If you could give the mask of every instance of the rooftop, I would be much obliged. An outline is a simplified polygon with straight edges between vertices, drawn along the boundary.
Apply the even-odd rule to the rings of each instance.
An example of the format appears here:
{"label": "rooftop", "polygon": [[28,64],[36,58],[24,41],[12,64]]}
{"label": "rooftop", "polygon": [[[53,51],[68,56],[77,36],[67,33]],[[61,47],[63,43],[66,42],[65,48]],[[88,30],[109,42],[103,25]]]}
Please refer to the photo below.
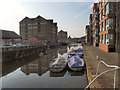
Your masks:
{"label": "rooftop", "polygon": [[15,39],[22,38],[20,36],[13,31],[3,30],[0,29],[0,35],[2,38],[3,39]]}

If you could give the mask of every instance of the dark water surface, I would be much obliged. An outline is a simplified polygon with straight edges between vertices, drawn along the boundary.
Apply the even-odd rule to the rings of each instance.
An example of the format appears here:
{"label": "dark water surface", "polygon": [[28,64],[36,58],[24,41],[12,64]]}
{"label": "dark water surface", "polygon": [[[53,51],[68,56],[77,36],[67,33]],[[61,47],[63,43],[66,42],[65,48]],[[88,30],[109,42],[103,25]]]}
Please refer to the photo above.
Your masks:
{"label": "dark water surface", "polygon": [[15,60],[11,62],[4,63],[2,67],[3,71],[3,75],[0,79],[2,79],[2,88],[85,88],[87,85],[86,71],[76,72],[74,72],[69,69],[68,68],[63,71],[60,73],[51,73],[49,70],[49,64],[51,60],[61,55],[65,57],[67,57],[67,53],[70,49],[74,48],[78,49],[76,48],[82,47],[79,44],[78,45],[74,45],[67,47],[69,46],[63,46],[58,48],[48,49],[45,55],[39,54],[35,56],[30,56],[19,60]]}

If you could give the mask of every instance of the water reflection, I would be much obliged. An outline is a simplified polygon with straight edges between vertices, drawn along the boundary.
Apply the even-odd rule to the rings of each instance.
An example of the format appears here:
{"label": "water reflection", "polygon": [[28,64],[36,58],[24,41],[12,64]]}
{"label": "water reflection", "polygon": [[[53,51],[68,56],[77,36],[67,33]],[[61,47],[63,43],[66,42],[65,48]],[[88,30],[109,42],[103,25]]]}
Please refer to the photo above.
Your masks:
{"label": "water reflection", "polygon": [[34,59],[39,58],[39,55],[35,55],[37,56],[27,57],[26,57],[19,59],[7,62],[2,63],[2,76],[4,76],[14,71],[20,67],[30,62],[31,61],[36,60]]}
{"label": "water reflection", "polygon": [[[12,72],[18,68],[21,67],[21,71],[27,75],[35,73],[39,75],[40,76],[46,72],[48,71],[49,64],[52,59],[53,61],[53,59],[58,57],[58,54],[63,55],[65,55],[69,50],[78,46],[79,45],[73,45],[68,47],[66,46],[62,46],[58,48],[51,49],[47,49],[47,53],[43,56],[39,57],[41,56],[39,54],[35,56],[23,58],[16,60],[10,61],[12,62],[7,62],[2,64],[2,76],[4,76]],[[59,73],[58,77],[63,75],[64,77],[65,70],[63,73]],[[50,73],[50,76],[54,76],[55,75],[54,73]],[[71,73],[70,74],[71,76]],[[57,74],[56,75],[57,77]]]}
{"label": "water reflection", "polygon": [[79,72],[75,72],[69,69],[68,72],[70,76],[83,76],[85,74],[85,70],[84,72],[83,70]]}
{"label": "water reflection", "polygon": [[50,77],[63,77],[65,74],[67,70],[66,68],[65,70],[61,71],[63,72],[57,73],[50,72]]}
{"label": "water reflection", "polygon": [[[38,54],[39,55],[23,58],[25,59],[17,60],[13,61],[15,62],[8,63],[4,63],[3,66],[3,76],[2,81],[4,89],[5,88],[11,88],[9,87],[15,88],[13,87],[19,88],[24,87],[30,88],[34,86],[36,88],[59,88],[83,88],[87,85],[87,81],[85,72],[74,72],[67,68],[60,73],[54,73],[50,72],[48,66],[49,68],[49,63],[55,58],[57,58],[60,53],[62,56],[66,56],[68,51],[73,48],[78,48],[77,45],[73,45],[75,46],[65,47],[67,46],[51,49],[47,49],[47,50],[46,54],[42,56]],[[31,81],[32,78],[32,83]]]}
{"label": "water reflection", "polygon": [[48,67],[47,66],[49,65],[49,61],[45,61],[47,60],[45,58],[42,58],[38,59],[29,63],[30,64],[25,65],[21,67],[21,71],[27,75],[34,73],[38,74],[40,76],[47,71],[48,71]]}
{"label": "water reflection", "polygon": [[47,49],[47,51],[46,55],[42,56],[42,57],[35,60],[21,67],[21,71],[25,73],[27,75],[34,73],[38,74],[40,76],[46,72],[48,71],[49,64],[51,60],[57,57],[58,57],[58,48],[54,48],[56,49]]}

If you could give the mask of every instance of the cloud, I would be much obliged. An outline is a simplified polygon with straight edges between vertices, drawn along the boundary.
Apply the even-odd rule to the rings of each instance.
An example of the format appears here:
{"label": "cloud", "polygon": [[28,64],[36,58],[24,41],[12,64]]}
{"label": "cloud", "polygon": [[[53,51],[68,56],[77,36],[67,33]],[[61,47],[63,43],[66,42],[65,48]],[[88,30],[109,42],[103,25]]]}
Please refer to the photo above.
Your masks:
{"label": "cloud", "polygon": [[88,12],[90,12],[91,8],[92,10],[93,4],[90,4],[86,10],[84,10],[81,12],[75,15],[74,18],[76,19],[83,15],[84,15]]}
{"label": "cloud", "polygon": [[18,1],[27,2],[97,2],[99,0],[20,0]]}

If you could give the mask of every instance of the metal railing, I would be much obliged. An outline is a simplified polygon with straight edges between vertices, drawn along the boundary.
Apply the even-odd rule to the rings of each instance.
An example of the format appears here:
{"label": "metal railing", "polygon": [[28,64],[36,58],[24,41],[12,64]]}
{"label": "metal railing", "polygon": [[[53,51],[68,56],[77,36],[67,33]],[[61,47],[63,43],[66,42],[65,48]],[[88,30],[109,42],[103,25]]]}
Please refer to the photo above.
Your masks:
{"label": "metal railing", "polygon": [[[88,89],[97,78],[106,73],[114,71],[114,90],[115,90],[116,85],[115,87],[116,83],[116,70],[120,69],[120,67],[119,67],[115,65],[109,65],[104,62],[105,61],[100,61],[98,64],[97,71],[95,76],[97,76],[86,86],[85,90]],[[115,69],[111,69],[103,72],[99,74],[98,75],[99,67],[102,62],[106,67],[113,68]]]}

